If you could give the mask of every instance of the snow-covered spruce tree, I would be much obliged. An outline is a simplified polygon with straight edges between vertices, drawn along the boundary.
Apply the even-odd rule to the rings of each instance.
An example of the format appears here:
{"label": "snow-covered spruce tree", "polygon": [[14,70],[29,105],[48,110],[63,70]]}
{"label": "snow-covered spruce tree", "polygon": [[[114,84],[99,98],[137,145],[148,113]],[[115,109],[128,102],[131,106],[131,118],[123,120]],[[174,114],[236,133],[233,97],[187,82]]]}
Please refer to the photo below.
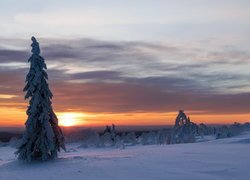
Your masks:
{"label": "snow-covered spruce tree", "polygon": [[30,162],[33,160],[42,160],[55,159],[57,156],[57,151],[60,151],[60,147],[65,150],[64,139],[63,133],[58,125],[58,121],[57,117],[52,108],[52,104],[51,100],[53,95],[49,88],[47,81],[48,80],[48,76],[45,70],[46,69],[46,65],[44,61],[44,58],[40,56],[40,51],[39,44],[35,38],[36,37],[31,37],[32,43],[31,45],[32,49],[32,54],[28,61],[31,63],[29,72],[26,77],[26,85],[23,91],[26,92],[25,99],[30,99],[29,105],[27,111],[28,118],[25,124],[26,128],[21,142],[16,153],[18,155],[18,159],[23,160]]}

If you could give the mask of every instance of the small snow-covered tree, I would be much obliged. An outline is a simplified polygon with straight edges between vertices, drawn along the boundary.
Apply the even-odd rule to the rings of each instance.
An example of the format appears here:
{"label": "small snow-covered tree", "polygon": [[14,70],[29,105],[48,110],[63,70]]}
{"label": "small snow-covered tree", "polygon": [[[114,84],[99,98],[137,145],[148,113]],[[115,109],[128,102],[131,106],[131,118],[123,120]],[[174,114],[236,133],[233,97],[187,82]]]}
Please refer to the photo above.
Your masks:
{"label": "small snow-covered tree", "polygon": [[171,137],[171,142],[172,144],[179,143],[190,143],[195,142],[195,135],[197,127],[197,125],[196,124],[191,122],[189,118],[190,117],[187,117],[183,110],[180,110],[175,122],[175,127],[174,125],[173,131]]}
{"label": "small snow-covered tree", "polygon": [[147,133],[143,133],[140,138],[140,143],[143,145],[149,145],[156,144],[156,133],[153,131],[151,131]]}
{"label": "small snow-covered tree", "polygon": [[83,138],[82,141],[82,145],[81,143],[80,147],[86,147],[84,148],[93,147],[98,147],[100,143],[100,139],[99,134],[95,131],[91,129],[86,129],[88,130],[83,130],[82,133]]}
{"label": "small snow-covered tree", "polygon": [[49,88],[47,81],[48,80],[48,76],[45,69],[47,69],[44,58],[40,56],[40,49],[39,44],[35,38],[36,37],[31,37],[32,43],[31,45],[32,49],[32,54],[28,61],[31,63],[29,72],[26,77],[26,85],[23,90],[26,92],[25,99],[30,99],[28,108],[26,112],[28,118],[25,124],[26,129],[23,135],[22,140],[20,144],[16,153],[18,155],[18,159],[27,161],[29,162],[33,160],[44,160],[53,159],[57,157],[57,151],[60,151],[60,147],[65,150],[64,139],[63,133],[58,125],[58,120],[56,115],[53,110],[51,100],[53,95]]}
{"label": "small snow-covered tree", "polygon": [[126,134],[123,139],[125,144],[128,145],[135,145],[137,142],[137,140],[135,132],[130,132]]}
{"label": "small snow-covered tree", "polygon": [[112,138],[112,134],[108,132],[107,132],[101,136],[100,139],[101,142],[101,146],[105,147],[109,147],[113,146],[115,142],[114,142]]}
{"label": "small snow-covered tree", "polygon": [[159,144],[166,144],[168,140],[168,135],[169,135],[167,131],[168,130],[162,129],[158,131],[157,130],[156,137],[156,143]]}

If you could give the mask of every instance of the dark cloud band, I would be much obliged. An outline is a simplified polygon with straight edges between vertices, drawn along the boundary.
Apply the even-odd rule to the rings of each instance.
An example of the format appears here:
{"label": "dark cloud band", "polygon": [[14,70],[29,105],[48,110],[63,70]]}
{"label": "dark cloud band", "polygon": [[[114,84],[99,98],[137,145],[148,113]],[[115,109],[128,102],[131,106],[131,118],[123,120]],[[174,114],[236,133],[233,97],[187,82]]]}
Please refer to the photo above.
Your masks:
{"label": "dark cloud band", "polygon": [[[245,67],[246,63],[245,59],[250,56],[246,52],[241,54],[234,51],[208,54],[205,60],[200,60],[199,53],[184,47],[173,47],[169,45],[159,45],[141,42],[107,42],[88,39],[70,40],[42,39],[40,43],[41,44],[42,54],[45,58],[48,66],[49,82],[54,94],[54,105],[58,110],[63,111],[68,109],[89,112],[134,112],[138,111],[147,112],[169,112],[181,109],[196,111],[203,111],[207,113],[249,113],[249,109],[250,93],[245,93],[247,88],[250,88],[248,81],[250,74],[245,72],[231,71],[230,73],[222,68],[230,68],[234,66]],[[18,96],[10,100],[3,100],[10,102],[23,103],[23,94],[21,90],[24,85],[24,80],[28,69],[23,67],[10,68],[6,63],[10,63],[14,66],[13,62],[22,62],[26,63],[30,53],[26,50],[18,50],[1,47],[0,52],[0,94],[10,93]],[[28,41],[23,41],[23,46],[29,46]],[[21,44],[19,39],[18,45]]]}

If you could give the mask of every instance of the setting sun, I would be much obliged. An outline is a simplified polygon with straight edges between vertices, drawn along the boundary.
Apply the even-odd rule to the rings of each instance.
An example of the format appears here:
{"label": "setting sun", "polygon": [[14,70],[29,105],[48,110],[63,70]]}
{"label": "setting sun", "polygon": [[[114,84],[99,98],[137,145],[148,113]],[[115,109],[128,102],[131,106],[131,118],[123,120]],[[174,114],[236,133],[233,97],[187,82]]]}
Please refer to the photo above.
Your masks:
{"label": "setting sun", "polygon": [[83,113],[65,112],[67,113],[58,113],[59,125],[64,126],[74,126],[79,124],[80,123],[79,121],[81,121],[81,123],[82,123],[84,115]]}

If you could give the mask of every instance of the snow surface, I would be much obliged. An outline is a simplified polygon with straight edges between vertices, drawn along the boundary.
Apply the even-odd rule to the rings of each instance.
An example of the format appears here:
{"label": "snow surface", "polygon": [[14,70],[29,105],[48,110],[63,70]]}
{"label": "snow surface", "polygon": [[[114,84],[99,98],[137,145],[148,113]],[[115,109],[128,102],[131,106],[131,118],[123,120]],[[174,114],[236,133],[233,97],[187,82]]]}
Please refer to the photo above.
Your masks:
{"label": "snow surface", "polygon": [[231,138],[215,140],[207,137],[207,141],[189,144],[165,145],[151,145],[145,146],[139,145],[125,148],[121,150],[113,148],[78,148],[81,143],[67,144],[68,152],[63,152],[59,154],[59,159],[52,161],[42,163],[36,162],[29,164],[17,161],[13,154],[16,149],[9,147],[0,147],[0,180],[28,180],[32,179],[39,180],[79,180],[98,180],[102,179],[123,180],[185,180],[250,180],[250,132],[246,132],[238,136]]}

